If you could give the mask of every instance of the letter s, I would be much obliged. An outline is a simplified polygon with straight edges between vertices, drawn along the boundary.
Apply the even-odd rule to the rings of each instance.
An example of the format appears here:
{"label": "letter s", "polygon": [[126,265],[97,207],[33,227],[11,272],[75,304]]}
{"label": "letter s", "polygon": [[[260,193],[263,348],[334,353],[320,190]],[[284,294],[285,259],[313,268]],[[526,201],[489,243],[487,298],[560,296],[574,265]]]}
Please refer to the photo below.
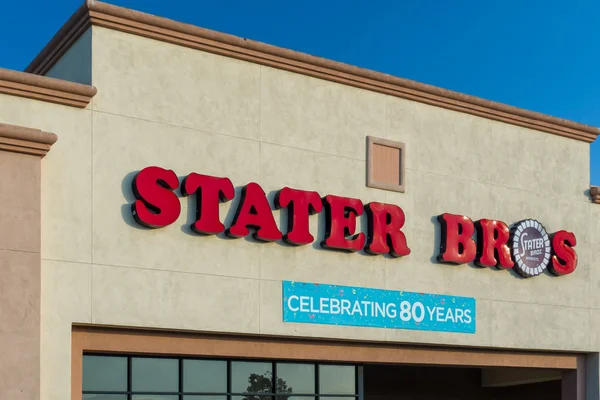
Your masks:
{"label": "letter s", "polygon": [[553,234],[551,238],[552,244],[552,258],[548,268],[554,275],[563,275],[572,273],[576,269],[577,263],[577,255],[575,250],[572,248],[576,246],[576,238],[573,233],[562,230]]}
{"label": "letter s", "polygon": [[177,176],[172,170],[168,170],[158,167],[153,166],[151,167],[146,167],[135,176],[132,182],[132,188],[136,201],[131,205],[133,218],[140,224],[150,228],[157,228],[166,226],[176,221],[180,214],[181,209],[181,205],[177,195],[172,191],[179,186],[179,181]]}

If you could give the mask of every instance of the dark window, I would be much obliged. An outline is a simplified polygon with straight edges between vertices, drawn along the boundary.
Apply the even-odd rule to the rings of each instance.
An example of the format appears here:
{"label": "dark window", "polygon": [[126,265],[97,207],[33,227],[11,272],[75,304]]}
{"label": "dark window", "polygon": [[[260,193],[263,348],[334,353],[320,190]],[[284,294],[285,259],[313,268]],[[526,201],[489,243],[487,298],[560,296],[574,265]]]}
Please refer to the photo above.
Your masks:
{"label": "dark window", "polygon": [[354,366],[324,365],[319,368],[319,392],[325,394],[337,394],[354,395],[356,390],[355,378],[356,372]]}
{"label": "dark window", "polygon": [[[159,393],[163,392],[171,393],[179,391],[179,364],[177,359],[159,358],[132,358],[131,363],[131,379],[133,392],[150,393]],[[167,398],[163,400],[171,400]]]}
{"label": "dark window", "polygon": [[277,383],[276,392],[279,398],[283,398],[292,393],[305,394],[316,393],[315,382],[316,382],[315,369],[315,364],[297,363],[276,363],[277,375]]}
{"label": "dark window", "polygon": [[353,365],[345,365],[260,361],[216,360],[168,357],[154,357],[97,355],[85,354],[83,361],[83,400],[358,400],[357,387],[357,367]]}
{"label": "dark window", "polygon": [[[227,393],[227,362],[220,360],[189,360],[183,360],[183,392],[199,392],[222,393]],[[190,398],[186,400],[224,400],[220,396],[209,396],[196,399]]]}
{"label": "dark window", "polygon": [[[127,391],[127,357],[95,356],[85,356],[83,360],[83,391],[111,391],[120,392]],[[97,398],[89,397],[89,400]],[[98,400],[104,400],[104,398],[98,398]]]}
{"label": "dark window", "polygon": [[[272,363],[268,362],[247,362],[231,361],[231,393],[273,393],[272,378]],[[242,400],[240,399],[233,399],[236,400]],[[263,399],[267,400],[271,399]]]}

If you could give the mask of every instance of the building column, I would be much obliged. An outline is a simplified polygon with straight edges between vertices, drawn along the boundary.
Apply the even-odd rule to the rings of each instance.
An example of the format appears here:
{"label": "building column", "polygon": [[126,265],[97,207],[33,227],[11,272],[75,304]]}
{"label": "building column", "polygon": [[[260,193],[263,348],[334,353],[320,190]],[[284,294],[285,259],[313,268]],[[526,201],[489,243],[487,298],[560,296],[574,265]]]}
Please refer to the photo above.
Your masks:
{"label": "building column", "polygon": [[599,382],[598,353],[588,354],[578,356],[577,365],[577,369],[564,371],[562,377],[562,391],[561,400],[597,400],[599,397]]}
{"label": "building column", "polygon": [[40,400],[40,357],[41,257],[40,252],[41,230],[41,160],[57,139],[56,135],[39,130],[0,123],[0,356],[0,399]]}

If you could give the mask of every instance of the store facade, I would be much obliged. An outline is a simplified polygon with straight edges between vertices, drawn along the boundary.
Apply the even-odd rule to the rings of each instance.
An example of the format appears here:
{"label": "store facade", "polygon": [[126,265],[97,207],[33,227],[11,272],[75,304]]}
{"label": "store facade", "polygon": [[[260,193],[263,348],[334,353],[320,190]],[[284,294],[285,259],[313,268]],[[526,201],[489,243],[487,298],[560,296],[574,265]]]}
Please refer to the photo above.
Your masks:
{"label": "store facade", "polygon": [[0,196],[3,200],[0,252],[3,324],[0,398],[98,400],[273,400],[292,397],[311,399],[521,399],[598,399],[600,316],[600,270],[593,262],[600,254],[600,192],[589,184],[590,146],[600,131],[591,127],[101,3],[90,1],[75,13],[24,72],[0,70]]}

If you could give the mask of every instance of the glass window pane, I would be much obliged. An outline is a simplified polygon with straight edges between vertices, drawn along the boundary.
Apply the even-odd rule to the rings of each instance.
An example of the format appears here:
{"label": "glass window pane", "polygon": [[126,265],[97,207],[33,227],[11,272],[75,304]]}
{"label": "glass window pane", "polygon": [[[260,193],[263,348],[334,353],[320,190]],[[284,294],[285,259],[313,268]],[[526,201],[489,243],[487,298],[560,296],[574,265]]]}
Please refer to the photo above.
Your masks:
{"label": "glass window pane", "polygon": [[[272,363],[252,362],[231,362],[231,387],[232,393],[268,393],[272,392]],[[257,400],[255,399],[245,399],[248,400]]]}
{"label": "glass window pane", "polygon": [[294,396],[278,395],[274,398],[277,400],[315,400],[315,397],[309,396]]}
{"label": "glass window pane", "polygon": [[132,358],[132,390],[145,392],[179,392],[178,371],[178,359],[144,358]]}
{"label": "glass window pane", "polygon": [[[277,363],[277,369],[276,392],[283,394],[288,393],[311,394],[315,393],[315,364],[305,364]],[[281,398],[285,396],[277,396]]]}
{"label": "glass window pane", "polygon": [[131,400],[178,400],[179,397],[176,395],[133,395]]}
{"label": "glass window pane", "polygon": [[207,396],[203,395],[185,395],[184,397],[183,395],[183,400],[227,400],[227,396],[215,396],[211,395]]}
{"label": "glass window pane", "polygon": [[319,400],[357,400],[357,397],[319,397]]}
{"label": "glass window pane", "polygon": [[86,355],[83,358],[83,391],[127,391],[127,357],[96,356]]}
{"label": "glass window pane", "polygon": [[[183,392],[227,393],[227,361],[199,360],[184,360],[183,371],[184,371],[183,384]],[[206,398],[204,400],[213,400]]]}
{"label": "glass window pane", "polygon": [[355,366],[327,365],[319,365],[319,394],[355,394],[356,389],[355,374]]}
{"label": "glass window pane", "polygon": [[245,395],[247,396],[233,396],[232,395],[231,400],[273,400],[273,397],[269,396],[249,395]]}
{"label": "glass window pane", "polygon": [[83,394],[82,400],[127,400],[127,395],[118,395],[110,394],[112,395],[102,394]]}

